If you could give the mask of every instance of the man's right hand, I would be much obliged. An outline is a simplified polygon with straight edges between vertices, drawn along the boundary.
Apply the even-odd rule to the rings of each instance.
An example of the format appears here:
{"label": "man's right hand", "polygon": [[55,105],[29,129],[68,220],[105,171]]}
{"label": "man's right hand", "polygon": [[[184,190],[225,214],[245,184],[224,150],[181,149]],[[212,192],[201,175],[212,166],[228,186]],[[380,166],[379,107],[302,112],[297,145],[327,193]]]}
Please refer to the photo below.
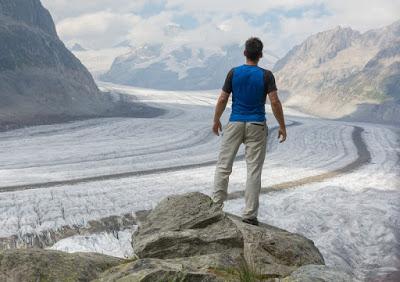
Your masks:
{"label": "man's right hand", "polygon": [[219,121],[214,121],[213,127],[212,129],[215,135],[219,136],[219,132],[222,131],[222,125],[220,121],[218,120]]}
{"label": "man's right hand", "polygon": [[281,102],[280,101],[278,96],[277,91],[273,91],[269,93],[268,94],[271,103],[271,107],[274,115],[277,120],[279,125],[280,125],[278,136],[279,142],[282,143],[286,140],[287,135],[286,134],[286,130],[284,116]]}
{"label": "man's right hand", "polygon": [[280,139],[280,141],[278,142],[283,143],[286,139],[287,135],[286,130],[286,128],[284,128],[280,127],[278,135],[278,139]]}

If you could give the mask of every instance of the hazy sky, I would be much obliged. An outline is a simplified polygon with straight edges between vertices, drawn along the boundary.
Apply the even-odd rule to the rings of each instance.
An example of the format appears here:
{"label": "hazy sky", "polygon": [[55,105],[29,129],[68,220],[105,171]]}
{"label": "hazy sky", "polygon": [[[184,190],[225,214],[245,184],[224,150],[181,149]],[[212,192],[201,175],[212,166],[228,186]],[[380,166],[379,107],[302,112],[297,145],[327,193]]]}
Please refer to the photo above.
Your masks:
{"label": "hazy sky", "polygon": [[327,1],[311,0],[248,0],[244,1],[228,0],[87,0],[42,0],[45,7],[49,9],[56,23],[59,36],[68,44],[77,42],[88,48],[106,48],[128,39],[136,44],[166,42],[173,44],[188,44],[203,46],[217,47],[230,43],[242,42],[250,36],[259,36],[264,42],[267,49],[271,50],[278,55],[282,55],[295,45],[299,43],[311,34],[341,25],[362,31],[383,26],[400,19],[400,0],[331,0]]}

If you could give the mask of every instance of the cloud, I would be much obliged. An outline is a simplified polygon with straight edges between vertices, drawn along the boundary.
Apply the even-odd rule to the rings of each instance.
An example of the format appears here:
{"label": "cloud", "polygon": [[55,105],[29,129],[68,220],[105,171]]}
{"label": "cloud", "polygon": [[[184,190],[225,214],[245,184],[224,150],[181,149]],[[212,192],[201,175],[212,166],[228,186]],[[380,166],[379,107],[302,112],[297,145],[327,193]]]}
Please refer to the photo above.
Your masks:
{"label": "cloud", "polygon": [[94,48],[110,47],[120,40],[123,40],[132,28],[140,21],[140,17],[130,14],[117,14],[107,11],[103,11],[95,13],[82,15],[78,17],[64,19],[57,24],[57,30],[61,38],[68,43],[71,42],[81,42],[85,47]]}
{"label": "cloud", "polygon": [[354,0],[350,1],[346,0],[339,0],[335,1],[327,1],[326,5],[332,12],[334,16],[330,20],[332,24],[350,26],[355,29],[362,31],[384,26],[400,19],[400,1],[386,0],[370,0],[366,1],[360,0]]}
{"label": "cloud", "polygon": [[272,9],[291,9],[312,4],[317,4],[321,2],[321,0],[282,0],[278,1],[274,0],[262,0],[264,1],[256,0],[239,1],[225,0],[200,0],[191,1],[183,0],[167,0],[166,7],[183,10],[194,13],[234,13],[232,14],[244,13],[261,14]]}
{"label": "cloud", "polygon": [[216,17],[193,28],[189,29],[178,28],[180,26],[172,23],[173,13],[168,12],[163,12],[155,16],[146,19],[142,19],[135,24],[134,28],[129,35],[130,39],[137,44],[154,43],[160,43],[172,46],[186,44],[184,45],[195,47],[204,47],[214,49],[228,44],[237,43],[241,43],[245,37],[254,36],[263,36],[263,26],[257,27],[251,26],[243,17],[239,15],[233,18]]}
{"label": "cloud", "polygon": [[276,52],[281,55],[285,54],[277,49],[288,51],[283,46],[292,46],[300,43],[309,36],[313,34],[340,26],[345,27],[349,27],[362,32],[372,29],[382,27],[400,19],[400,2],[383,0],[379,1],[369,0],[368,2],[356,0],[349,1],[345,0],[337,0],[335,1],[325,1],[324,8],[330,13],[317,16],[312,12],[305,12],[302,17],[287,17],[283,16],[279,17],[279,36],[275,31],[274,36],[279,37],[279,43],[275,48]]}
{"label": "cloud", "polygon": [[162,0],[84,0],[86,1],[78,0],[42,0],[43,5],[48,9],[49,9],[53,16],[56,21],[61,21],[67,18],[72,18],[80,16],[86,14],[90,14],[105,11],[116,14],[132,13],[136,13],[141,11],[145,7],[152,4],[158,4],[164,1]]}
{"label": "cloud", "polygon": [[[138,44],[147,43],[190,44],[196,46],[220,46],[232,43],[240,43],[250,36],[256,35],[266,40],[266,47],[278,54],[282,55],[294,45],[300,42],[313,33],[336,27],[337,25],[348,26],[361,31],[386,25],[398,19],[400,14],[400,1],[384,0],[371,0],[367,1],[359,0],[283,0],[279,1],[263,0],[234,1],[230,0],[134,0],[90,0],[86,1],[70,0],[44,0],[44,5],[49,8],[56,20],[57,29],[62,39],[68,42],[76,41],[93,48],[103,48],[111,46],[127,38]],[[182,28],[176,28],[178,24]]]}

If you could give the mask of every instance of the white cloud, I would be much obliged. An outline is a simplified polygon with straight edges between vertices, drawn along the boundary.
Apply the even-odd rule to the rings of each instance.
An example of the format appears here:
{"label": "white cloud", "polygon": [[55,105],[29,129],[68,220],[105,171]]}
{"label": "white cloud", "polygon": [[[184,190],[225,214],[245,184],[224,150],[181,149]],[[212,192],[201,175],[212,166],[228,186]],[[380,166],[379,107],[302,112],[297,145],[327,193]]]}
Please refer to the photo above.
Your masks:
{"label": "white cloud", "polygon": [[[338,25],[348,26],[361,31],[386,25],[400,18],[400,1],[386,0],[301,0],[283,0],[279,1],[271,0],[249,0],[245,1],[227,0],[126,0],[44,0],[45,6],[49,8],[56,20],[59,33],[62,39],[68,42],[77,41],[89,47],[102,48],[111,46],[126,38],[130,38],[135,43],[164,43],[177,44],[188,43],[195,45],[219,46],[230,43],[240,43],[250,36],[255,35],[266,39],[266,47],[281,55],[311,34],[328,29],[333,28]],[[166,28],[172,24],[177,15],[189,15],[197,20],[199,26],[189,30],[181,30],[177,29],[172,32],[166,32]],[[165,7],[161,12],[149,17],[140,14],[144,6],[159,5],[165,2]],[[243,17],[243,13],[255,16],[267,15],[264,23],[255,26],[247,19]],[[289,13],[295,9],[298,13],[294,15]],[[276,22],[267,21],[272,17]]]}
{"label": "white cloud", "polygon": [[[218,48],[224,45],[235,43],[241,43],[246,37],[255,36],[263,37],[263,26],[258,27],[254,27],[244,20],[243,16],[238,16],[226,20],[215,18],[208,22],[204,23],[193,29],[187,30],[177,28],[177,26],[171,23],[173,16],[172,12],[168,12],[163,12],[155,16],[146,19],[142,19],[136,23],[130,34],[131,40],[137,44],[154,43],[163,43],[171,46],[184,44],[189,46],[196,47]],[[172,27],[174,30],[173,34],[169,32]]]}
{"label": "white cloud", "polygon": [[346,0],[338,0],[334,1],[326,1],[326,4],[333,16],[330,20],[332,24],[350,26],[355,29],[362,31],[384,26],[400,19],[400,1],[392,0],[354,0],[350,1]]}
{"label": "white cloud", "polygon": [[182,37],[187,43],[191,43],[200,46],[207,46],[216,47],[234,43],[244,43],[244,40],[251,36],[257,36],[262,38],[264,34],[263,30],[263,26],[257,27],[252,26],[247,22],[246,22],[242,16],[237,16],[226,20],[220,21],[218,20],[203,24],[197,28],[193,30],[185,32]]}
{"label": "white cloud", "polygon": [[[301,43],[305,39],[312,34],[334,28],[338,26],[347,27],[363,32],[372,29],[382,27],[400,19],[400,1],[382,0],[378,1],[374,0],[369,0],[368,2],[357,0],[347,1],[349,0],[338,0],[334,1],[325,1],[326,10],[329,11],[329,14],[317,16],[315,14],[306,12],[302,18],[287,17],[282,16],[279,20],[280,26],[280,30],[279,43],[273,48],[280,56],[285,54],[278,50],[286,50],[285,46],[293,47],[293,45]],[[275,32],[273,36],[277,36]]]}
{"label": "white cloud", "polygon": [[172,22],[172,16],[173,16],[171,12],[162,12],[154,16],[147,18],[140,18],[135,24],[129,32],[129,36],[132,41],[138,44],[147,43],[162,43],[170,40],[170,38],[165,31],[166,27]]}
{"label": "white cloud", "polygon": [[91,14],[85,14],[78,17],[64,19],[57,24],[57,30],[61,38],[68,43],[71,42],[80,42],[86,47],[92,48],[111,47],[117,42],[123,40],[129,32],[140,21],[140,17],[130,14],[117,14],[107,11],[102,11]]}
{"label": "white cloud", "polygon": [[184,10],[188,12],[197,13],[217,12],[220,13],[244,13],[261,14],[268,10],[275,9],[288,9],[295,8],[307,5],[317,4],[323,1],[319,0],[282,0],[278,1],[274,0],[249,0],[245,1],[225,0],[217,0],[219,1],[211,0],[196,0],[192,1],[182,0],[167,0],[167,8],[176,8]]}
{"label": "white cloud", "polygon": [[116,14],[120,14],[139,11],[147,4],[154,2],[160,2],[163,0],[83,0],[42,0],[43,5],[48,9],[49,9],[56,21],[61,21],[67,18],[72,17],[72,18],[80,16],[84,14],[90,14],[105,11]]}

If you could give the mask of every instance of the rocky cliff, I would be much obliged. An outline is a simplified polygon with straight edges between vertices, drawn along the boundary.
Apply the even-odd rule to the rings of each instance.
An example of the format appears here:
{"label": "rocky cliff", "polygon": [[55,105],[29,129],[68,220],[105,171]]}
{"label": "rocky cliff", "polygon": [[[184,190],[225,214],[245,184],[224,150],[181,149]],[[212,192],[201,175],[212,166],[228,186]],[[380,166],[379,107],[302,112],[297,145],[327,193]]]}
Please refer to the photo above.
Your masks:
{"label": "rocky cliff", "polygon": [[384,28],[373,30],[363,33],[347,28],[340,27],[313,35],[299,45],[294,47],[287,55],[277,62],[274,69],[280,89],[290,90],[291,95],[288,104],[318,115],[336,118],[346,116],[358,119],[382,122],[396,122],[400,120],[400,20]]}
{"label": "rocky cliff", "polygon": [[72,118],[110,115],[115,109],[112,99],[99,91],[91,75],[75,56],[69,51],[59,39],[52,19],[49,13],[41,4],[39,0],[0,0],[0,129],[4,129],[33,124],[48,123],[67,120]]}

